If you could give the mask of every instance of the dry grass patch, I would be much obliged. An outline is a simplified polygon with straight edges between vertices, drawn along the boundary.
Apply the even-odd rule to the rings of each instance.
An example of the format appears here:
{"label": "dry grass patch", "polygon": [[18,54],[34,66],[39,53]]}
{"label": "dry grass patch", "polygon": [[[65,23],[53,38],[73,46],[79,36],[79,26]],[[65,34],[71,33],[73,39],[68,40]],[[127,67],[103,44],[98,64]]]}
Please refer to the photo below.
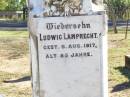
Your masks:
{"label": "dry grass patch", "polygon": [[28,52],[29,54],[28,48],[29,50],[28,43],[28,35],[27,31],[0,31],[0,94],[2,94],[6,97],[31,97],[31,90],[30,73],[29,56]]}
{"label": "dry grass patch", "polygon": [[130,97],[130,70],[126,68],[125,67],[125,55],[126,55],[130,54],[130,34],[128,34],[128,39],[124,39],[124,35],[123,33],[115,34],[111,33],[108,35],[109,51],[109,90],[110,94],[109,92],[109,97]]}

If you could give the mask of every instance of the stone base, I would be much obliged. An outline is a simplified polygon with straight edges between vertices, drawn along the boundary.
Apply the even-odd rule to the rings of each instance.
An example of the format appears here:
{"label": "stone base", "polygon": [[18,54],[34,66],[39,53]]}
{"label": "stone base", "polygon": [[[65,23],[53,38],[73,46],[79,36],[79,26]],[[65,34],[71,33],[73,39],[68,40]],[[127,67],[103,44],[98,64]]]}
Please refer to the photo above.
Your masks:
{"label": "stone base", "polygon": [[130,55],[126,55],[125,58],[125,67],[129,68],[130,70]]}

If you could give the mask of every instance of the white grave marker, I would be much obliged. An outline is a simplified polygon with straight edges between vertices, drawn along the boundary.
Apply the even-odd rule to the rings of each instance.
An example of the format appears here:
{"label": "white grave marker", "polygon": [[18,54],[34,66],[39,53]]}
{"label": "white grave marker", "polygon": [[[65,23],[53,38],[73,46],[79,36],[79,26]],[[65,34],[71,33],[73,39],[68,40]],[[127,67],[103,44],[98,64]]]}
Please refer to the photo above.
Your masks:
{"label": "white grave marker", "polygon": [[[88,14],[79,16],[59,17],[41,17],[41,10],[40,5],[38,9],[35,13],[35,7],[30,13],[30,33],[31,31],[30,38],[30,45],[31,57],[33,88],[33,96],[36,97],[107,97],[107,63],[106,65],[107,59],[107,44],[106,35],[107,27],[106,16],[104,12],[95,12],[95,10],[89,9],[83,12],[88,12]],[[85,0],[83,3],[83,9],[87,8],[84,3],[88,3]],[[92,5],[87,4],[89,8],[93,8]],[[88,0],[90,4],[90,0]],[[32,17],[35,16],[36,18]],[[32,0],[35,1],[37,0]],[[37,3],[40,4],[42,3]]]}
{"label": "white grave marker", "polygon": [[104,23],[104,15],[92,15],[90,16],[84,16],[68,17],[70,18],[64,17],[53,17],[41,19],[39,19],[38,30],[37,29],[38,44],[39,66],[40,83],[40,87],[41,97],[45,96],[46,97],[103,97],[102,92],[103,84],[102,86],[103,75],[102,77],[103,70],[102,61],[103,63],[102,46],[102,38],[105,30]]}

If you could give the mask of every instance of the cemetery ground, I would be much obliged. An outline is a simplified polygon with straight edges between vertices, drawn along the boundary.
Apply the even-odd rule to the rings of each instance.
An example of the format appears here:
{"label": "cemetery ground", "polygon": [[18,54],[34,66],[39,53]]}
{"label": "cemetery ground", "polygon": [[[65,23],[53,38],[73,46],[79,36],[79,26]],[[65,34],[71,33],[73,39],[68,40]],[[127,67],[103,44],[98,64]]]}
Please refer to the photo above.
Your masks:
{"label": "cemetery ground", "polygon": [[28,48],[29,50],[28,43],[28,35],[27,31],[0,31],[0,95],[5,95],[2,97],[31,97],[31,91],[30,74],[29,59],[29,55]]}
{"label": "cemetery ground", "polygon": [[[29,55],[28,32],[26,31],[0,31],[0,95],[4,95],[4,97],[31,97],[31,89],[30,74]],[[115,34],[111,31],[109,31],[108,38],[108,45],[109,43],[108,50],[108,55],[109,79],[109,97],[130,97],[130,70],[124,67],[125,65],[125,60],[124,62],[125,55],[126,55],[130,54],[130,30],[128,33],[128,38],[126,39],[124,39],[125,35],[123,30],[121,29],[118,34]]]}

